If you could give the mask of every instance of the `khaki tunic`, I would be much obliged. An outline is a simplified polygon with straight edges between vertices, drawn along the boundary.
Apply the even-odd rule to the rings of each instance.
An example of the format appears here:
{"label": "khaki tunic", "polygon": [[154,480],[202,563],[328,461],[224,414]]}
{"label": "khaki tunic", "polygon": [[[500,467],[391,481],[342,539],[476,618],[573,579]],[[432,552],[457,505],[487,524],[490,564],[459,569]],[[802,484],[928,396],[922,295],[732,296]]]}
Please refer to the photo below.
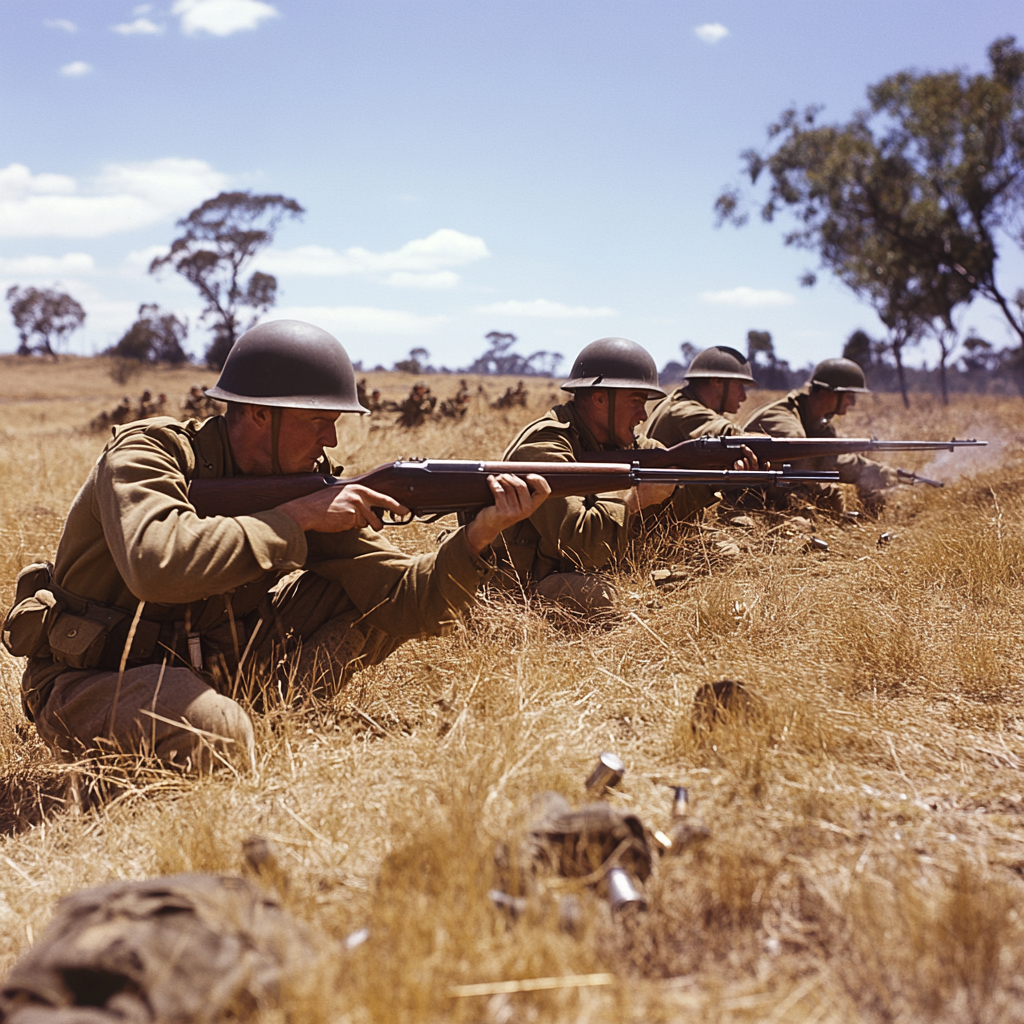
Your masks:
{"label": "khaki tunic", "polygon": [[736,423],[702,403],[688,384],[678,388],[656,406],[641,430],[644,435],[657,440],[667,447],[701,436],[729,436],[743,433]]}
{"label": "khaki tunic", "polygon": [[[792,391],[784,398],[756,409],[744,418],[741,427],[748,432],[760,432],[779,437],[811,437],[834,438],[838,436],[833,421],[823,419],[815,422],[809,413],[807,401],[811,386],[806,386]],[[809,470],[838,471],[841,482],[855,484],[862,493],[872,494],[898,483],[897,471],[854,452],[846,455],[800,460],[799,466]],[[830,499],[838,494],[838,488],[830,484],[808,485]]]}
{"label": "khaki tunic", "polygon": [[[450,535],[435,554],[407,555],[369,528],[332,534],[305,533],[285,514],[274,509],[249,516],[199,518],[187,499],[190,479],[238,476],[224,419],[218,415],[201,424],[161,418],[121,427],[103,451],[71,507],[55,558],[53,582],[76,599],[122,609],[131,618],[143,603],[138,633],[160,638],[138,669],[129,656],[126,675],[145,680],[155,662],[220,691],[237,696],[239,653],[249,646],[253,661],[265,664],[319,631],[345,652],[344,663],[379,661],[407,639],[442,632],[471,601],[478,586],[494,569],[470,554],[463,529]],[[50,657],[30,658],[23,678],[23,695],[28,714],[52,722],[45,709],[59,676],[65,690],[71,676],[79,688],[102,686],[117,666],[123,643],[105,654],[106,663],[69,672],[66,662]],[[204,668],[195,673],[187,639],[189,633],[198,635]],[[98,698],[94,692],[87,700],[95,715]]]}
{"label": "khaki tunic", "polygon": [[[554,573],[587,572],[606,568],[623,556],[641,515],[632,517],[626,509],[624,495],[591,495],[583,497],[550,498],[529,518],[502,533],[500,554],[506,585],[529,586]],[[517,462],[578,462],[583,453],[614,449],[613,445],[601,445],[583,421],[571,400],[526,426],[505,450],[503,460]],[[658,442],[640,436],[636,442],[638,448],[662,447]]]}

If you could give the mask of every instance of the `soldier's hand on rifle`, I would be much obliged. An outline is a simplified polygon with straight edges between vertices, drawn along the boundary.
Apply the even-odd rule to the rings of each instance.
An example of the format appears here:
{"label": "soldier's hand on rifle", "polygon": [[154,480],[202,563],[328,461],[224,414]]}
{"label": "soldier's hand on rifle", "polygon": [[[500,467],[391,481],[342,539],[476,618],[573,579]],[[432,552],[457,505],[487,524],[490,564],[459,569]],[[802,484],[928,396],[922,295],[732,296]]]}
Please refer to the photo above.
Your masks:
{"label": "soldier's hand on rifle", "polygon": [[540,475],[530,474],[524,478],[509,474],[488,477],[488,483],[495,500],[494,505],[484,507],[466,528],[466,538],[471,554],[477,556],[496,539],[502,531],[533,514],[552,492],[548,482]]}
{"label": "soldier's hand on rifle", "polygon": [[659,505],[670,499],[676,488],[674,484],[641,483],[627,491],[625,497],[626,510],[631,514],[635,514],[643,508],[653,505]]}
{"label": "soldier's hand on rifle", "polygon": [[751,471],[766,470],[770,469],[770,464],[766,461],[763,467],[759,465],[757,457],[750,448],[745,445],[742,448],[743,454],[743,458],[736,461],[733,466],[734,470],[747,471]]}
{"label": "soldier's hand on rifle", "polygon": [[395,499],[359,484],[350,484],[343,487],[328,487],[277,506],[278,510],[283,512],[297,523],[303,530],[327,533],[341,532],[368,526],[379,531],[383,524],[375,509],[389,510],[400,517],[408,515],[409,510]]}

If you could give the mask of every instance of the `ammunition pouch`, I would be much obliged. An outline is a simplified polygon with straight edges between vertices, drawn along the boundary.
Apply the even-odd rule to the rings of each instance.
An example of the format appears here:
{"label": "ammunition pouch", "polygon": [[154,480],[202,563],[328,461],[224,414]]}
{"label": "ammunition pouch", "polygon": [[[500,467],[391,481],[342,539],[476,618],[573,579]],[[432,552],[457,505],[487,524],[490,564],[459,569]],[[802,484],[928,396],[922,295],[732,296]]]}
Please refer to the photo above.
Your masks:
{"label": "ammunition pouch", "polygon": [[[131,625],[131,614],[124,609],[80,598],[53,583],[51,562],[30,564],[17,577],[15,603],[4,621],[2,639],[7,650],[16,657],[49,658],[66,663],[69,669],[105,668],[113,670],[120,666]],[[170,625],[142,619],[138,622],[126,660],[135,664],[151,660]]]}
{"label": "ammunition pouch", "polygon": [[32,563],[20,571],[16,581],[15,602],[3,622],[2,641],[6,649],[16,657],[48,656],[47,635],[50,626],[59,614],[57,599],[49,588],[52,582],[52,564],[48,562]]}

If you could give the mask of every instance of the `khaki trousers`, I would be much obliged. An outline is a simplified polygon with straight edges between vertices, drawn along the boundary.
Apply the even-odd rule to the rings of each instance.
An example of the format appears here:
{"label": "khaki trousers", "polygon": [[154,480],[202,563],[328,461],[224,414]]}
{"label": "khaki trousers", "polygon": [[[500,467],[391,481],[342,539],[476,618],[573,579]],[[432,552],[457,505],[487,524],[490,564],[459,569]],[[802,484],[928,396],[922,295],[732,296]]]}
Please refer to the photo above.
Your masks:
{"label": "khaki trousers", "polygon": [[[252,762],[254,727],[236,697],[259,706],[267,687],[287,700],[315,692],[326,693],[340,686],[354,670],[383,660],[405,641],[364,623],[342,587],[310,572],[303,572],[276,587],[269,595],[269,608],[252,623],[238,623],[239,640],[251,650],[240,670],[199,673],[177,661],[128,667],[124,673],[105,670],[70,670],[58,676],[44,705],[34,717],[41,738],[64,757],[74,759],[99,751],[149,755],[176,766],[198,768],[226,759],[243,766]],[[214,659],[204,644],[204,658],[221,667],[238,664],[231,650]]]}

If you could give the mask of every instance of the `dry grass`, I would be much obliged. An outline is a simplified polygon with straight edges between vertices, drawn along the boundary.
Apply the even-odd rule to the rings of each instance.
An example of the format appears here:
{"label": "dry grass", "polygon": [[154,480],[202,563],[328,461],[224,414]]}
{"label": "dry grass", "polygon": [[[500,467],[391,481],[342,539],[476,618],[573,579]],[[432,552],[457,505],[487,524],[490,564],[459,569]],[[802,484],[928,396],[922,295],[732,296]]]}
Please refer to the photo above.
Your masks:
{"label": "dry grass", "polygon": [[[273,708],[259,724],[257,771],[191,779],[141,771],[117,799],[85,815],[53,805],[61,774],[20,714],[17,662],[0,654],[0,968],[5,969],[45,923],[58,895],[107,879],[183,871],[239,871],[242,839],[256,832],[276,837],[282,850],[285,904],[324,935],[324,960],[291,992],[286,1014],[266,1021],[611,1021],[820,1022],[1016,1021],[1022,1018],[1024,810],[1021,642],[1017,612],[1024,584],[1021,401],[963,397],[947,410],[923,395],[907,415],[891,396],[870,396],[846,419],[844,433],[926,437],[979,436],[995,442],[987,452],[902,462],[951,481],[945,490],[902,489],[881,520],[851,527],[820,519],[811,528],[831,545],[828,555],[806,551],[806,533],[776,517],[755,516],[753,526],[733,524],[724,510],[689,531],[653,535],[620,572],[629,614],[612,628],[563,631],[530,610],[494,598],[451,636],[407,645],[382,666],[361,674],[331,703],[303,709]],[[601,902],[584,900],[583,922],[575,937],[558,929],[553,904],[541,897],[513,927],[489,903],[495,844],[508,839],[531,795],[552,788],[578,802],[592,758],[601,749],[617,750],[630,769],[615,799],[658,829],[669,827],[669,782],[685,781],[711,839],[656,867],[647,914],[613,924]],[[7,361],[0,410],[0,591],[7,602],[20,564],[53,551],[64,512],[103,441],[80,430],[101,405],[74,395],[119,393],[94,364],[76,362],[48,368]],[[497,457],[519,424],[543,408],[552,390],[535,386],[533,409],[506,415],[477,404],[463,425],[430,425],[415,433],[345,422],[339,451],[357,472],[399,455]],[[452,1000],[451,984],[594,972],[614,972],[614,987]],[[761,700],[695,730],[690,711],[698,687],[723,678],[740,679]],[[429,548],[439,528],[411,527],[393,536],[411,549]],[[371,939],[349,953],[332,945],[365,925]],[[371,374],[371,382],[397,398],[408,380]],[[657,588],[649,572],[669,565],[676,581]]]}

